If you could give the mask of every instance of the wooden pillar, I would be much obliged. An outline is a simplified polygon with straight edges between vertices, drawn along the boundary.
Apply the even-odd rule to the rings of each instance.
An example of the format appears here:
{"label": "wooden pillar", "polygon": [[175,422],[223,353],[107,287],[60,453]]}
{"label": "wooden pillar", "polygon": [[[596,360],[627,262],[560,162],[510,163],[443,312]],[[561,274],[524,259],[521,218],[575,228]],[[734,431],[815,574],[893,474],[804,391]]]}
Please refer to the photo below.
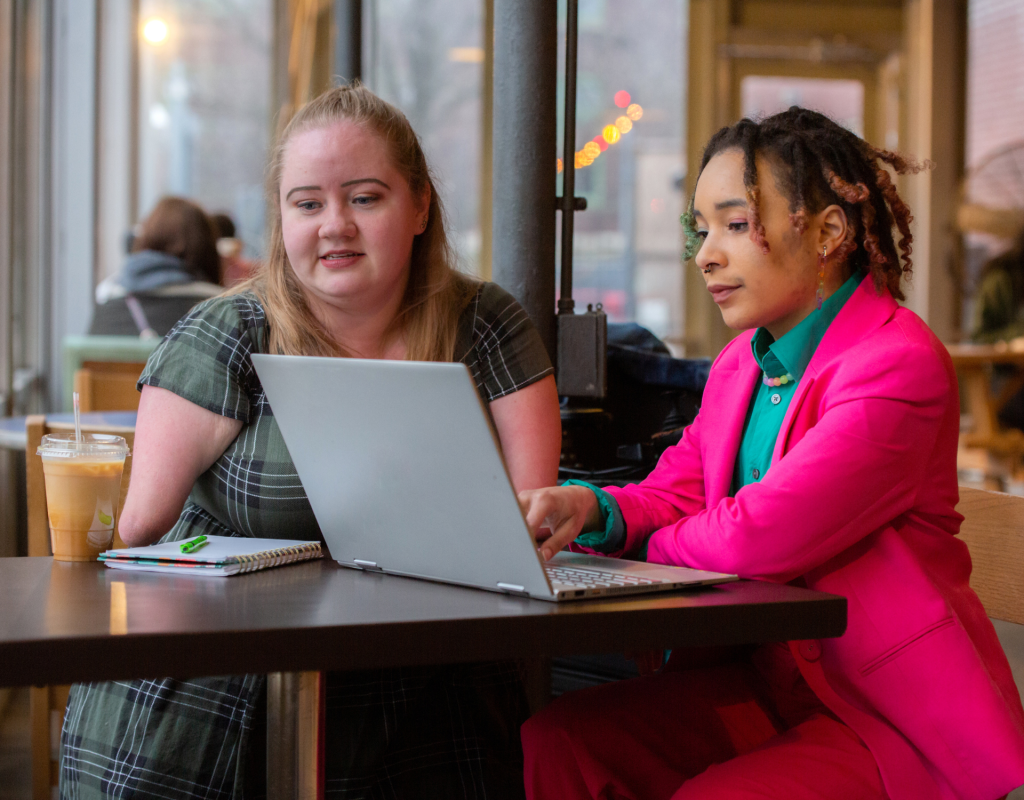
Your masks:
{"label": "wooden pillar", "polygon": [[954,227],[959,184],[964,168],[967,0],[907,0],[905,7],[905,113],[901,149],[920,158],[931,158],[936,164],[934,170],[901,180],[900,191],[914,213],[913,275],[906,304],[920,315],[945,342],[958,339],[961,325],[962,286],[960,277],[961,239]]}
{"label": "wooden pillar", "polygon": [[325,791],[324,772],[325,672],[301,672],[297,673],[269,673],[267,679],[268,713],[267,730],[267,797],[299,800],[322,800]]}
{"label": "wooden pillar", "polygon": [[[727,42],[731,5],[730,0],[691,0],[688,51],[688,86],[686,152],[687,173],[684,203],[688,203],[694,189],[704,145],[719,128],[732,121],[728,119],[730,75],[729,58],[719,57],[719,45]],[[706,290],[703,279],[693,262],[684,262],[685,353],[686,357],[715,356],[734,335],[724,324],[719,310]]]}

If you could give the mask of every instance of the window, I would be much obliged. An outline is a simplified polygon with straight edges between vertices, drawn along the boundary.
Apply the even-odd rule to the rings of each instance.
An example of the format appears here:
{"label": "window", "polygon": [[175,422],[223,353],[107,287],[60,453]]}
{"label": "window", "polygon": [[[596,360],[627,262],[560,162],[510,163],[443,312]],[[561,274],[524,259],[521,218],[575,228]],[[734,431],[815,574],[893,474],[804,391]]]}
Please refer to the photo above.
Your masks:
{"label": "window", "polygon": [[957,222],[964,233],[964,262],[963,287],[966,300],[963,316],[964,332],[969,334],[973,325],[972,297],[985,265],[990,259],[1009,249],[1024,220],[1024,62],[1024,6],[1017,0],[971,0],[968,7],[968,43],[966,137],[966,171]]}
{"label": "window", "polygon": [[[575,214],[573,293],[578,308],[600,301],[612,322],[637,321],[672,344],[680,342],[683,328],[683,293],[682,236],[679,219],[683,209],[686,54],[688,7],[686,0],[579,0],[576,148],[583,152],[591,143],[601,151],[592,161],[585,157],[576,172],[576,194],[587,198],[588,210]],[[559,155],[561,151],[564,96],[564,41],[565,1],[559,3],[560,36],[559,73]]]}
{"label": "window", "polygon": [[483,0],[366,0],[369,21],[368,56],[363,58],[367,84],[380,96],[399,107],[406,114],[421,141],[447,214],[452,241],[458,252],[463,270],[478,273],[481,243],[479,217],[480,197],[481,99],[484,53],[482,45]]}
{"label": "window", "polygon": [[808,78],[752,75],[744,78],[741,83],[741,116],[756,119],[783,111],[795,105],[821,112],[859,136],[864,137],[864,85],[858,80]]}
{"label": "window", "polygon": [[227,211],[232,217],[249,256],[261,255],[264,237],[263,175],[271,130],[270,100],[273,0],[140,0],[139,159],[139,211],[144,217],[163,194],[191,197],[209,212]]}

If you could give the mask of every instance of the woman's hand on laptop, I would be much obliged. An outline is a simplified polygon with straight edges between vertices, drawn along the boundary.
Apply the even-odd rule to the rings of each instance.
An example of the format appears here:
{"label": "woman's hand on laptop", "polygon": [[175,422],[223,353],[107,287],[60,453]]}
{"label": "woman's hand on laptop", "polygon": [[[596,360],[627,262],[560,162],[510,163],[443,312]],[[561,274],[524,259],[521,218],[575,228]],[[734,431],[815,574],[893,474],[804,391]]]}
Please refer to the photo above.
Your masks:
{"label": "woman's hand on laptop", "polygon": [[548,560],[570,543],[581,533],[601,528],[600,510],[595,495],[589,488],[578,486],[545,488],[520,492],[518,498],[526,523],[535,539],[542,543],[539,549],[544,560]]}

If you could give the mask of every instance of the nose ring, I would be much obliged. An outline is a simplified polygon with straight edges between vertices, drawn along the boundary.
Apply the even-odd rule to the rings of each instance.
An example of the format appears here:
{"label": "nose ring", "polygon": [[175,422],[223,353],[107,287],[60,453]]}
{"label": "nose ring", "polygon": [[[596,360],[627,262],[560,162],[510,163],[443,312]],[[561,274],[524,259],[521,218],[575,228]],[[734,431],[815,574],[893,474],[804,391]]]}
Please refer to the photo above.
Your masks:
{"label": "nose ring", "polygon": [[708,274],[712,271],[712,267],[707,267],[705,268],[701,268],[702,273],[707,274]]}

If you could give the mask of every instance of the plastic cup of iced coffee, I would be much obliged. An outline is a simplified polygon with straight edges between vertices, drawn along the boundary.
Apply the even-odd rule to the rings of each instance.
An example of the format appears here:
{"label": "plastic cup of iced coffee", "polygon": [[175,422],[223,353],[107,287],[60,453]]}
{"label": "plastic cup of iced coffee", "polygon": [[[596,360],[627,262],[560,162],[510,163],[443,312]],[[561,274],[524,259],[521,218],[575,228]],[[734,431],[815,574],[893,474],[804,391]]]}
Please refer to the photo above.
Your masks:
{"label": "plastic cup of iced coffee", "polygon": [[118,507],[124,462],[129,450],[124,437],[102,434],[82,434],[80,442],[71,431],[44,435],[37,452],[42,458],[52,550],[56,561],[92,561],[111,546]]}

